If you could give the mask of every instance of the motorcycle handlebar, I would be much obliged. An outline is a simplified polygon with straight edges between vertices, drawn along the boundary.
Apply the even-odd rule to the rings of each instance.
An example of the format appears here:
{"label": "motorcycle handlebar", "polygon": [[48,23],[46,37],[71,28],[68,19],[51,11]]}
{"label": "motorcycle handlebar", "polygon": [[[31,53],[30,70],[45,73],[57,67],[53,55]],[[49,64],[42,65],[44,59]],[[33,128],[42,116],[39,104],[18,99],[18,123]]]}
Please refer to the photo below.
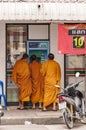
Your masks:
{"label": "motorcycle handlebar", "polygon": [[83,80],[78,82],[68,86],[68,87],[65,88],[65,90],[70,89],[68,88],[76,87],[82,82],[83,82]]}

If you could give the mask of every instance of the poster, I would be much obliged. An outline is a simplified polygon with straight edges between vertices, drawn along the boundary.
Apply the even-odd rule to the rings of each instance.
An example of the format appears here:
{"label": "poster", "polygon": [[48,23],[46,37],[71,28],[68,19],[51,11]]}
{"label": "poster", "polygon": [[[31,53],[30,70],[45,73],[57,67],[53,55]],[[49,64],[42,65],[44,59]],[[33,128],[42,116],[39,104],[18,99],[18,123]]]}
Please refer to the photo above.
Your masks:
{"label": "poster", "polygon": [[86,24],[59,24],[58,27],[58,52],[62,54],[86,54]]}

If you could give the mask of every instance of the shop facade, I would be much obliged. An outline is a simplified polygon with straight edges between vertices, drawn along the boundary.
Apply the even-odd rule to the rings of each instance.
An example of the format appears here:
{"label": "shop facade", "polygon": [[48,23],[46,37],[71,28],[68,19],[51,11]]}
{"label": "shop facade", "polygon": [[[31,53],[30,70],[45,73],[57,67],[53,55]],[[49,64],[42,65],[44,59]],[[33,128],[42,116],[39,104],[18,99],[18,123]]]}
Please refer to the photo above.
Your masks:
{"label": "shop facade", "polygon": [[[42,57],[42,61],[41,62],[45,61],[47,58],[43,56],[43,52],[46,55],[50,52],[54,53],[55,57],[55,60],[58,61],[61,66],[61,74],[62,72],[61,84],[62,88],[66,86],[64,85],[72,82],[76,82],[75,75],[75,68],[77,72],[79,70],[82,74],[78,80],[81,80],[82,78],[86,79],[86,55],[70,55],[60,54],[58,51],[58,25],[62,23],[64,24],[65,23],[65,19],[67,23],[71,23],[71,17],[66,17],[70,15],[69,14],[65,14],[65,18],[64,20],[64,16],[63,12],[60,12],[61,7],[62,3],[58,4],[56,7],[55,0],[54,3],[48,3],[43,4],[38,2],[34,5],[34,9],[36,12],[36,16],[34,11],[33,10],[31,15],[31,8],[30,8],[26,14],[26,16],[25,13],[25,9],[21,12],[22,7],[20,5],[25,6],[22,4],[26,4],[25,5],[27,9],[29,3],[23,3],[16,2],[15,4],[18,5],[20,14],[14,14],[13,9],[12,12],[12,18],[10,12],[9,14],[8,21],[6,12],[4,12],[4,17],[1,18],[4,18],[0,20],[0,46],[1,44],[0,51],[1,55],[0,56],[1,61],[0,66],[0,78],[4,83],[4,88],[7,100],[7,104],[10,105],[15,105],[18,101],[17,92],[18,92],[17,88],[11,78],[13,67],[16,61],[16,60],[20,59],[23,53],[26,52],[30,55],[30,54],[35,53],[38,55],[38,58]],[[59,7],[58,13],[59,17],[57,19],[57,14],[53,15],[54,14],[54,10],[52,7],[52,14],[51,16],[50,11],[51,4],[52,5],[57,8],[57,6]],[[31,42],[39,44],[40,42],[41,44],[41,51],[40,49],[36,50],[37,49],[36,45],[33,44],[34,48],[28,48],[28,44],[31,43],[32,46]],[[72,23],[76,22],[75,15],[72,18]],[[85,86],[86,82],[85,81],[84,86],[81,87],[83,91],[85,90]],[[34,2],[33,1],[32,6],[30,2],[31,7],[33,6]],[[33,49],[31,53],[29,49]],[[24,20],[24,14],[26,17],[25,18]],[[70,21],[67,19],[70,18]],[[63,2],[63,6],[64,8],[64,4]]]}
{"label": "shop facade", "polygon": [[[1,66],[1,70],[0,70],[2,75],[0,75],[0,79],[4,82],[5,92],[7,99],[7,103],[10,104],[15,105],[17,101],[18,103],[17,92],[17,88],[11,78],[13,67],[17,59],[21,58],[21,57],[24,52],[27,52],[27,45],[28,41],[33,41],[37,42],[39,41],[43,43],[44,45],[47,41],[48,43],[48,50],[47,55],[50,52],[54,53],[55,57],[55,61],[56,60],[60,63],[62,70],[62,79],[61,83],[63,87],[64,83],[64,55],[58,54],[57,45],[57,28],[58,28],[57,24],[42,23],[36,24],[38,23],[29,23],[21,21],[17,22],[17,24],[15,20],[15,23],[11,21],[12,22],[8,21],[6,22],[4,21],[0,23],[1,29],[2,30],[0,34],[1,34],[1,45],[2,43],[1,50],[1,61],[2,61],[0,65]],[[40,53],[39,51],[38,53]]]}

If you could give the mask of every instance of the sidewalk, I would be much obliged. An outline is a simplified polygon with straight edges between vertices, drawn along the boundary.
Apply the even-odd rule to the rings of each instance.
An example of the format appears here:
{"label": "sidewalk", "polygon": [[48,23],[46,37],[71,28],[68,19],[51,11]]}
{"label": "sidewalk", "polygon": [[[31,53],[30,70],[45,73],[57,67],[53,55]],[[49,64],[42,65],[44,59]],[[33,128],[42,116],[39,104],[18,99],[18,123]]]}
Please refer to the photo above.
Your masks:
{"label": "sidewalk", "polygon": [[3,110],[4,114],[3,118],[2,116],[1,119],[1,125],[24,125],[26,120],[27,121],[28,121],[32,123],[33,124],[41,124],[45,125],[46,123],[46,125],[53,124],[63,123],[62,113],[59,111],[47,111],[45,112],[40,109],[35,109],[34,111],[34,109],[18,110],[17,111],[16,107],[12,106],[13,107],[8,107],[7,110]]}
{"label": "sidewalk", "polygon": [[47,127],[39,125],[6,125],[8,126],[4,125],[6,126],[0,126],[0,130],[49,130]]}

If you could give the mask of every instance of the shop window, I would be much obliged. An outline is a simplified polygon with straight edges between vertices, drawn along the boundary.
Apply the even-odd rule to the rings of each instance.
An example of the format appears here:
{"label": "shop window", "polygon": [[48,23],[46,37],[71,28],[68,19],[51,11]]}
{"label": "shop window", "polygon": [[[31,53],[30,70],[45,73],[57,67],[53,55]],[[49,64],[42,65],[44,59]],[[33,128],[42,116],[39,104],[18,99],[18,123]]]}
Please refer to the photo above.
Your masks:
{"label": "shop window", "polygon": [[[84,82],[86,79],[86,61],[85,57],[86,57],[85,55],[66,55],[66,59],[65,74],[65,78],[66,76],[65,81],[65,85],[66,85],[76,82],[80,81],[84,79]],[[83,84],[79,84],[81,85],[76,89],[79,89],[83,91],[86,91],[85,84],[85,81]],[[78,78],[75,77],[75,75],[78,71],[80,74]]]}

